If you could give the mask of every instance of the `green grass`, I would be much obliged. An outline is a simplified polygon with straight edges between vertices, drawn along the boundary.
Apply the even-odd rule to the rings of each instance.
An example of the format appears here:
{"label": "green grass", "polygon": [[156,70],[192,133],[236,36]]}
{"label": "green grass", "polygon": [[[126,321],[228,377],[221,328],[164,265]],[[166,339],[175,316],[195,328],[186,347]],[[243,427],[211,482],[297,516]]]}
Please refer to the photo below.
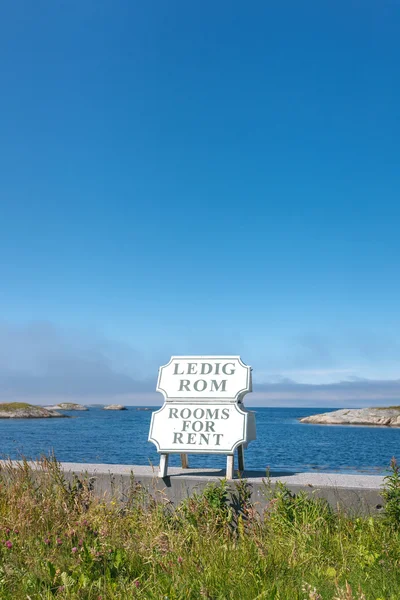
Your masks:
{"label": "green grass", "polygon": [[389,410],[387,409],[395,410],[399,410],[400,412],[400,406],[389,406],[387,407],[374,407],[375,410]]}
{"label": "green grass", "polygon": [[17,402],[13,402],[11,403],[0,403],[0,411],[14,411],[20,409],[25,409],[30,408],[34,409],[39,407],[27,403]]}
{"label": "green grass", "polygon": [[113,599],[190,600],[398,600],[400,596],[400,553],[399,510],[394,509],[400,501],[400,485],[398,469],[388,481],[388,500],[393,510],[387,515],[378,517],[350,517],[332,511],[324,501],[301,494],[294,496],[282,485],[273,492],[266,483],[267,509],[261,518],[250,502],[249,487],[245,481],[236,481],[234,493],[235,510],[227,503],[228,491],[226,482],[209,486],[202,495],[195,495],[173,508],[160,493],[155,501],[133,478],[123,503],[116,499],[107,501],[93,497],[88,481],[76,481],[71,485],[67,483],[56,461],[43,459],[34,474],[26,462],[15,470],[9,465],[0,470],[0,600],[73,599],[104,600]]}

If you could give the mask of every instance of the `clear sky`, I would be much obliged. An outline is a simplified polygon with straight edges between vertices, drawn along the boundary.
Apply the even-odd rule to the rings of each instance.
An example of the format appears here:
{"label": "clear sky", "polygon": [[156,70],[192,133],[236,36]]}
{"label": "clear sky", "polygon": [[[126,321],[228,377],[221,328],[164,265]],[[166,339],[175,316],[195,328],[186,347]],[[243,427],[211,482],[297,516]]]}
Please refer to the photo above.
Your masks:
{"label": "clear sky", "polygon": [[361,404],[400,398],[400,164],[400,5],[396,0],[311,2],[167,1],[21,0],[0,4],[0,394],[1,399],[63,397],[106,399],[119,396],[129,403],[158,400],[153,393],[157,368],[173,354],[238,354],[253,367],[257,403]]}

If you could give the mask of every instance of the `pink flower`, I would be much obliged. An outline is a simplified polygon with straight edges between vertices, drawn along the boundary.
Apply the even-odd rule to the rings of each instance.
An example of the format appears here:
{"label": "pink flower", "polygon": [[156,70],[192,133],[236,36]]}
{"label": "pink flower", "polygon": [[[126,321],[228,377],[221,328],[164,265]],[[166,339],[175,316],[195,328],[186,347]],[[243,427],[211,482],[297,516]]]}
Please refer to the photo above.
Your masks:
{"label": "pink flower", "polygon": [[177,561],[178,561],[179,564],[182,564],[183,560],[183,558],[182,557],[178,557]]}
{"label": "pink flower", "polygon": [[59,538],[57,538],[56,541],[57,545],[61,545],[62,544],[62,540]]}
{"label": "pink flower", "polygon": [[76,553],[78,549],[76,548],[78,547],[73,547],[72,549],[72,553]]}
{"label": "pink flower", "polygon": [[135,587],[138,588],[139,588],[140,584],[140,583],[137,579],[134,583]]}
{"label": "pink flower", "polygon": [[50,544],[50,540],[49,538],[45,538],[44,541],[45,544],[48,545]]}
{"label": "pink flower", "polygon": [[83,541],[81,538],[78,542],[79,547],[80,546],[83,546]]}
{"label": "pink flower", "polygon": [[8,549],[11,549],[13,546],[12,542],[9,539],[5,544]]}

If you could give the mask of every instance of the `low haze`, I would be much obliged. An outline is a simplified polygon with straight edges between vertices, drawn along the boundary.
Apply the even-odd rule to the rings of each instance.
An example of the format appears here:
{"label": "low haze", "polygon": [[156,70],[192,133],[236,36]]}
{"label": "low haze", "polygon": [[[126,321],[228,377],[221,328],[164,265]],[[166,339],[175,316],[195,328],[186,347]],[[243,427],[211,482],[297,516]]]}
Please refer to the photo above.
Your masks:
{"label": "low haze", "polygon": [[[158,366],[169,361],[169,352],[148,348],[147,354],[128,344],[106,338],[93,331],[61,330],[48,323],[37,323],[27,326],[0,325],[0,401],[24,401],[47,404],[59,401],[73,401],[87,403],[122,402],[126,404],[151,405],[161,404],[162,396],[155,391]],[[312,368],[318,361],[318,353],[314,354],[316,342],[288,339],[286,346],[296,348],[292,356],[274,356],[274,348],[269,349],[269,357],[265,362],[274,366],[275,371],[263,369],[263,362],[248,348],[243,353],[244,358],[254,367],[254,393],[246,399],[249,405],[306,406],[353,406],[374,404],[378,405],[394,401],[400,396],[400,380],[387,380],[357,377],[350,369],[340,368],[340,345],[329,357],[330,368]],[[369,364],[371,374],[379,370],[368,362],[362,348],[354,346],[353,351],[366,371]],[[211,350],[215,349],[215,353],[234,353],[238,348],[233,341],[231,345],[216,343]],[[195,352],[196,347],[204,350],[204,342],[183,341],[180,347],[187,353]],[[385,361],[378,362],[381,368],[385,369]]]}

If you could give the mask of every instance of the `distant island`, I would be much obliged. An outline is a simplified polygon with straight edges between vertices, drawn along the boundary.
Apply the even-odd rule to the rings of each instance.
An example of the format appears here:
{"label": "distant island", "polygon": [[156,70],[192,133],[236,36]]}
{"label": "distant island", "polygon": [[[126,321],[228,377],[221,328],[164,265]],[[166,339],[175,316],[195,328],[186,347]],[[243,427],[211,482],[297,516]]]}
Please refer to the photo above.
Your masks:
{"label": "distant island", "polygon": [[74,403],[61,403],[59,404],[58,405],[44,407],[48,410],[51,411],[55,410],[68,411],[87,411],[88,409],[87,407],[80,404]]}
{"label": "distant island", "polygon": [[119,404],[112,404],[114,405],[110,405],[104,406],[103,410],[117,411],[126,410],[128,409],[123,405]]}
{"label": "distant island", "polygon": [[18,402],[14,402],[12,403],[0,403],[0,418],[9,418],[7,419],[16,418],[67,418],[67,415],[61,414],[53,410],[49,410],[39,406]]}
{"label": "distant island", "polygon": [[392,427],[400,427],[400,406],[392,406],[388,407],[380,407],[353,409],[342,409],[331,412],[323,413],[301,418],[300,422],[304,423],[338,425],[368,425]]}

